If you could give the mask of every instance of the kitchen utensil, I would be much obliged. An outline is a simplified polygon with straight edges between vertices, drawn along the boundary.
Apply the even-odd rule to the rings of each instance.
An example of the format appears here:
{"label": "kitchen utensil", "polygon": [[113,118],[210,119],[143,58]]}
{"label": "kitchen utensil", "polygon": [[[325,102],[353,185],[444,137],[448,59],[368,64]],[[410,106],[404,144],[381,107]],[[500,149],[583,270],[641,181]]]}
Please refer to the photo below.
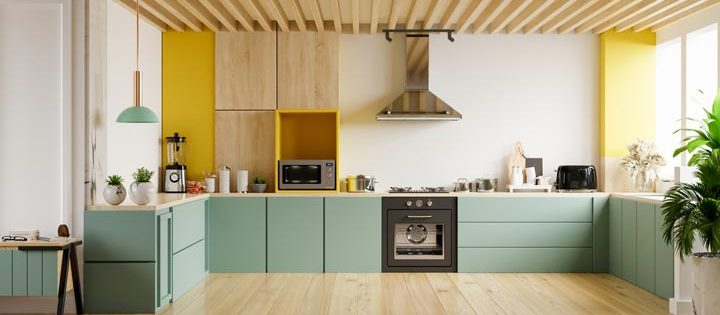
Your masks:
{"label": "kitchen utensil", "polygon": [[237,173],[237,191],[241,193],[247,193],[248,191],[249,177],[248,173],[249,174],[248,170],[238,170]]}
{"label": "kitchen utensil", "polygon": [[525,170],[526,180],[526,184],[533,185],[535,185],[536,181],[535,182],[536,178],[535,168],[533,167],[527,167]]}
{"label": "kitchen utensil", "polygon": [[470,190],[468,180],[465,178],[458,178],[456,183],[455,186],[455,191],[458,192],[467,192]]}
{"label": "kitchen utensil", "polygon": [[168,193],[186,193],[186,182],[187,166],[185,165],[186,137],[180,136],[176,131],[172,136],[166,137],[167,160],[167,164],[165,167],[165,178],[164,191]]}
{"label": "kitchen utensil", "polygon": [[230,191],[230,169],[228,166],[224,165],[218,170],[219,180],[219,192],[222,193],[229,193]]}
{"label": "kitchen utensil", "polygon": [[473,191],[478,192],[494,192],[497,186],[497,178],[491,178],[488,177],[484,178],[479,178],[475,180],[475,183]]}
{"label": "kitchen utensil", "polygon": [[519,166],[513,166],[512,168],[512,172],[510,177],[511,179],[511,185],[515,186],[522,185],[523,181],[523,177],[522,168]]}
{"label": "kitchen utensil", "polygon": [[550,183],[551,177],[549,176],[537,176],[536,181],[537,181],[537,185],[543,186],[551,184]]}
{"label": "kitchen utensil", "polygon": [[375,184],[377,181],[374,176],[364,175],[358,175],[354,176],[347,176],[346,178],[347,192],[375,192]]}

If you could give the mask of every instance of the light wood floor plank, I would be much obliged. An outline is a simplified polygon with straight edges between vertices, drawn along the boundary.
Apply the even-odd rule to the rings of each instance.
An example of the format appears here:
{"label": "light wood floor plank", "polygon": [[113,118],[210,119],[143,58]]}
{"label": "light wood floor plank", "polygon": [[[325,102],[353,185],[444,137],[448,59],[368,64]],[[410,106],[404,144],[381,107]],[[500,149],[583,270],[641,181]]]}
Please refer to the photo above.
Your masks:
{"label": "light wood floor plank", "polygon": [[284,273],[272,273],[268,275],[262,288],[251,297],[251,302],[246,304],[238,313],[239,314],[255,315],[258,314],[267,314],[282,291],[282,290],[290,276],[290,274]]}
{"label": "light wood floor plank", "polygon": [[572,288],[586,292],[595,298],[601,300],[609,308],[613,310],[608,313],[621,314],[649,314],[653,311],[641,305],[619,294],[613,290],[609,290],[604,286],[594,282],[592,280],[588,280],[589,276],[586,274],[562,274],[562,277],[567,278]]}
{"label": "light wood floor plank", "polygon": [[429,282],[443,307],[448,314],[466,315],[475,314],[471,306],[455,285],[449,278],[447,274],[443,273],[426,273]]}
{"label": "light wood floor plank", "polygon": [[204,311],[217,305],[227,297],[241,282],[230,276],[219,275],[210,285],[206,287],[200,295],[194,300],[192,304],[187,307],[177,314],[182,315],[191,315],[203,313]]}
{"label": "light wood floor plank", "polygon": [[518,298],[523,301],[537,314],[561,314],[574,315],[572,314],[568,314],[564,312],[553,302],[542,295],[540,291],[532,287],[513,273],[501,273],[492,275],[508,290],[513,291]]}
{"label": "light wood floor plank", "polygon": [[461,293],[469,303],[477,314],[507,314],[475,281],[472,274],[467,274],[459,273],[457,274],[448,274],[448,276],[453,282]]}
{"label": "light wood floor plank", "polygon": [[382,283],[382,289],[385,297],[384,310],[386,314],[417,314],[414,304],[403,278],[403,274],[399,273],[388,273],[382,275],[381,279]]}
{"label": "light wood floor plank", "polygon": [[353,273],[341,273],[336,275],[335,288],[331,299],[329,313],[332,314],[358,314],[358,275]]}
{"label": "light wood floor plank", "polygon": [[234,314],[241,310],[250,300],[253,295],[265,284],[268,274],[250,273],[245,274],[236,274],[235,278],[238,283],[234,290],[221,302],[206,311],[205,314]]}
{"label": "light wood floor plank", "polygon": [[333,294],[335,283],[336,274],[332,273],[327,273],[323,274],[314,274],[304,299],[303,307],[300,310],[299,314],[310,315],[328,314],[329,312],[330,302]]}
{"label": "light wood floor plank", "polygon": [[376,315],[385,314],[382,306],[384,302],[381,279],[381,275],[377,273],[363,273],[358,275],[358,314],[367,315]]}
{"label": "light wood floor plank", "polygon": [[312,274],[295,274],[288,279],[279,297],[275,301],[270,309],[269,314],[285,315],[298,313],[303,303],[304,298],[313,276]]}
{"label": "light wood floor plank", "polygon": [[535,314],[525,303],[523,300],[515,296],[500,283],[492,274],[486,273],[479,274],[473,274],[473,277],[478,285],[483,288],[488,295],[508,314],[526,315],[531,314]]}
{"label": "light wood floor plank", "polygon": [[434,292],[424,273],[409,273],[404,275],[404,279],[410,295],[414,302],[415,308],[417,314],[424,314],[435,315],[446,314],[444,309]]}

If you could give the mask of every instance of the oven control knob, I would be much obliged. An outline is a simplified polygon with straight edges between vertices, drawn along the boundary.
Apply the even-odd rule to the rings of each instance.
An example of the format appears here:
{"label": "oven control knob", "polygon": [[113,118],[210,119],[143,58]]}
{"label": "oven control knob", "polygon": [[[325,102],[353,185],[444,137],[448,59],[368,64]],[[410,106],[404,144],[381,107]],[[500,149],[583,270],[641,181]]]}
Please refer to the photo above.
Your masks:
{"label": "oven control knob", "polygon": [[428,207],[432,206],[433,203],[429,198],[426,203],[426,204]]}
{"label": "oven control knob", "polygon": [[407,206],[410,207],[414,204],[413,203],[411,200],[408,200],[406,203]]}
{"label": "oven control knob", "polygon": [[416,207],[422,207],[423,205],[423,201],[419,199],[415,202]]}

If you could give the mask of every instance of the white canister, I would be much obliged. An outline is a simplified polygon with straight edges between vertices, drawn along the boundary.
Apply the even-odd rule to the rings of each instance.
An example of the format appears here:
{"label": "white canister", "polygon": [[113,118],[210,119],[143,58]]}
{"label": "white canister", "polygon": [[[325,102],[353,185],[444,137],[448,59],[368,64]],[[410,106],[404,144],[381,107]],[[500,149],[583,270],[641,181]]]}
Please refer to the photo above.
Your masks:
{"label": "white canister", "polygon": [[522,185],[523,181],[523,177],[522,170],[520,166],[513,166],[512,169],[511,185],[516,186]]}
{"label": "white canister", "polygon": [[243,193],[247,193],[248,191],[248,178],[249,174],[248,170],[238,170],[237,173],[237,191]]}
{"label": "white canister", "polygon": [[533,167],[529,167],[525,169],[526,180],[526,184],[533,185],[535,185],[536,175],[535,168]]}
{"label": "white canister", "polygon": [[226,166],[218,170],[219,180],[219,192],[222,193],[230,193],[230,170],[231,169]]}
{"label": "white canister", "polygon": [[214,193],[215,191],[215,177],[208,177],[204,179],[205,183],[205,192],[210,193]]}

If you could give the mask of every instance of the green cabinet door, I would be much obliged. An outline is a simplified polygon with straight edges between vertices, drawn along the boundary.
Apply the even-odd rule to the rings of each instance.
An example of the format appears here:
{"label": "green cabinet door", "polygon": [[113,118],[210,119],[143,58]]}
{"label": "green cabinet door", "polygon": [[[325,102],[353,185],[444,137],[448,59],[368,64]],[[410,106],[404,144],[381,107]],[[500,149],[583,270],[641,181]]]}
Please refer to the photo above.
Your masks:
{"label": "green cabinet door", "polygon": [[155,212],[151,211],[84,211],[84,262],[120,262],[124,261],[145,262],[154,262],[156,251],[155,245],[156,227]]}
{"label": "green cabinet door", "polygon": [[266,198],[252,197],[219,197],[210,199],[208,218],[209,225],[207,242],[209,266],[210,272],[226,273],[231,272],[266,272]]}
{"label": "green cabinet door", "polygon": [[158,212],[157,219],[157,239],[158,243],[157,248],[158,251],[156,265],[157,270],[156,273],[157,280],[156,289],[156,306],[161,307],[168,303],[172,298],[171,266],[172,254],[172,246],[171,242],[172,238],[172,213],[166,209],[163,211]]}
{"label": "green cabinet door", "polygon": [[654,253],[655,257],[655,294],[665,298],[672,298],[674,295],[674,256],[673,247],[665,242],[663,235],[663,231],[662,227],[664,222],[664,218],[662,215],[662,210],[660,205],[655,205],[655,249]]}
{"label": "green cabinet door", "polygon": [[172,206],[173,220],[173,227],[172,229],[173,237],[172,245],[174,254],[196,243],[205,238],[205,200],[200,200],[173,207]]}
{"label": "green cabinet door", "polygon": [[637,284],[637,235],[636,231],[637,225],[637,204],[635,201],[627,200],[622,200],[622,254],[621,258],[622,264],[622,270],[621,277],[625,280],[634,284]]}
{"label": "green cabinet door", "polygon": [[653,293],[655,289],[655,208],[653,204],[637,202],[637,246],[636,257],[637,261],[636,276],[638,286]]}
{"label": "green cabinet door", "polygon": [[327,197],[325,201],[325,272],[381,272],[382,243],[381,236],[382,232],[381,227],[382,223],[381,216],[381,199],[372,197]]}
{"label": "green cabinet door", "polygon": [[108,262],[96,263],[85,262],[84,267],[84,282],[83,291],[85,298],[85,313],[152,313],[156,312],[155,301],[155,263],[151,262],[141,263],[112,263]]}
{"label": "green cabinet door", "polygon": [[608,197],[593,197],[593,229],[592,233],[593,241],[593,272],[598,272],[607,273],[609,268],[609,203]]}
{"label": "green cabinet door", "polygon": [[608,234],[609,242],[609,272],[617,277],[622,277],[622,200],[618,198],[610,198],[609,205],[609,236]]}
{"label": "green cabinet door", "polygon": [[13,272],[12,263],[12,255],[13,251],[7,250],[0,250],[0,296],[8,296],[12,295],[12,276],[13,278],[12,270]]}
{"label": "green cabinet door", "polygon": [[323,272],[323,197],[269,197],[267,208],[267,229],[268,234],[267,247],[267,272]]}
{"label": "green cabinet door", "polygon": [[172,290],[173,302],[178,299],[195,285],[201,281],[205,274],[205,242],[201,241],[173,254],[172,269]]}

